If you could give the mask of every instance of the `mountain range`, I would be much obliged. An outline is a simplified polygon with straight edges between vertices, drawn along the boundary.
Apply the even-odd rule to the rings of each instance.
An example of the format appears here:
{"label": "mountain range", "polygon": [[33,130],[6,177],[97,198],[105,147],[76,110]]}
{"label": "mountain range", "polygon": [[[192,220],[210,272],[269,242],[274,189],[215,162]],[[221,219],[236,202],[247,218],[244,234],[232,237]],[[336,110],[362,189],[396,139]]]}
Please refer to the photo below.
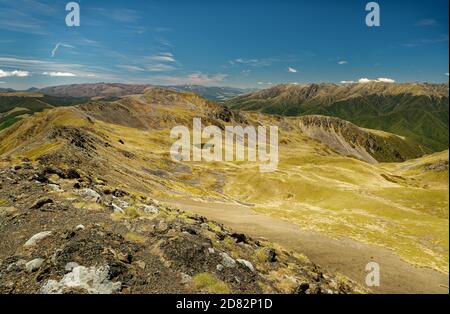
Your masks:
{"label": "mountain range", "polygon": [[275,86],[271,88],[240,96],[224,103],[231,108],[235,109],[287,116],[320,115],[337,117],[352,122],[361,127],[381,130],[394,133],[416,141],[434,151],[440,151],[448,148],[449,124],[449,84],[432,84],[418,83],[398,84],[375,82],[360,84],[309,84],[299,85],[291,84]]}
{"label": "mountain range", "polygon": [[[314,114],[287,115],[260,112],[265,108],[234,109],[242,100],[255,98],[278,105],[298,98],[312,113],[316,105],[327,110],[340,102],[340,111],[365,117],[369,107],[374,108],[371,97],[379,97],[377,109],[394,116],[385,123],[395,130],[395,113],[425,112],[431,108],[433,119],[425,119],[429,131],[446,123],[440,112],[445,111],[446,85],[385,85],[365,84],[339,87],[332,85],[281,86],[234,98],[225,105],[206,99],[195,93],[166,88],[100,84],[54,88],[60,94],[46,95],[41,91],[15,92],[0,96],[3,115],[22,113],[0,131],[0,258],[0,276],[8,285],[0,285],[0,292],[74,292],[66,284],[74,273],[83,272],[85,278],[105,273],[105,278],[94,278],[106,284],[109,292],[134,293],[152,292],[217,293],[351,293],[364,292],[364,268],[369,259],[381,261],[387,279],[377,292],[443,292],[448,284],[448,149],[433,153],[435,148],[416,135],[422,128],[412,128],[408,135],[365,126],[332,115]],[[204,125],[229,126],[273,125],[279,128],[279,168],[271,173],[260,173],[258,162],[177,162],[170,158],[171,128],[181,125],[192,128],[193,118],[201,118]],[[366,109],[357,111],[358,103]]]}

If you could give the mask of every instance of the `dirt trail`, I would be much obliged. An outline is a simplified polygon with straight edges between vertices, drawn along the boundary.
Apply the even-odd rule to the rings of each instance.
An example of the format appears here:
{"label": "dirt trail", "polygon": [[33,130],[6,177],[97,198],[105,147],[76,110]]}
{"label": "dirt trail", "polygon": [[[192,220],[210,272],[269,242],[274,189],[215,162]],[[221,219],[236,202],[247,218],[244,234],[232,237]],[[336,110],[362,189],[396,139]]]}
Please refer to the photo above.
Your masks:
{"label": "dirt trail", "polygon": [[297,225],[275,218],[254,212],[246,206],[228,204],[206,203],[189,200],[179,200],[175,201],[161,200],[166,203],[176,206],[182,209],[200,214],[210,219],[224,224],[229,227],[257,238],[262,237],[297,252],[305,254],[308,258],[328,271],[342,273],[365,286],[365,265],[372,260],[380,263],[381,275],[381,285],[373,292],[384,293],[448,293],[449,279],[448,275],[429,269],[416,267],[404,261],[391,251],[382,247],[361,243],[347,238],[333,239],[317,232],[300,229]]}

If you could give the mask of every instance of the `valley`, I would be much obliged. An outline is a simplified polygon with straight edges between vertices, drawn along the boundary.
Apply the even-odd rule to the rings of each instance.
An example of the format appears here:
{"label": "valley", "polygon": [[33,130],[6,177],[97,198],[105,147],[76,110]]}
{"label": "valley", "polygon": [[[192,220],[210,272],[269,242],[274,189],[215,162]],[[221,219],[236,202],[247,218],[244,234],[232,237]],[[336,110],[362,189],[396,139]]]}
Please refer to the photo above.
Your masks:
{"label": "valley", "polygon": [[[94,99],[78,105],[44,109],[20,120],[0,132],[0,165],[4,170],[28,162],[35,168],[54,167],[61,169],[74,169],[86,177],[82,187],[93,189],[107,200],[106,190],[120,189],[137,199],[151,198],[162,203],[202,215],[234,230],[273,244],[277,251],[290,250],[330,271],[340,273],[363,286],[365,277],[364,266],[372,260],[379,262],[387,273],[379,292],[448,292],[448,150],[438,151],[425,140],[368,128],[339,119],[318,115],[288,117],[232,110],[191,93],[151,87],[140,93],[108,100]],[[180,124],[192,129],[192,120],[197,117],[206,125],[215,125],[222,129],[229,125],[274,125],[279,127],[279,162],[277,171],[261,174],[258,162],[239,161],[219,162],[177,162],[170,159],[171,128]],[[61,178],[54,182],[65,192],[56,192],[59,198],[84,212],[102,214],[102,224],[109,224],[107,216],[115,214],[102,202],[84,202],[78,199],[77,188],[62,186]],[[27,193],[17,194],[2,191],[2,211],[26,211],[15,198],[26,197]],[[153,237],[132,227],[134,220],[126,218],[126,225],[141,237]],[[239,258],[241,249],[229,242],[230,257]],[[277,291],[291,292],[296,284],[279,284]],[[249,259],[256,257],[248,247],[245,256]],[[6,229],[0,233],[6,237]]]}

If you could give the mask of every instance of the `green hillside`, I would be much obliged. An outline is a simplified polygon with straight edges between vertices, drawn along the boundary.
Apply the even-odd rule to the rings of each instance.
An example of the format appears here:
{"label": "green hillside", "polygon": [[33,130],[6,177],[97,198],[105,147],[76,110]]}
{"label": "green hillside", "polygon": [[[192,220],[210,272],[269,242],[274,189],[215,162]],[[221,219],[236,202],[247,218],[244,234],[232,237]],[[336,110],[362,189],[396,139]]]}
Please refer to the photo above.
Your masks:
{"label": "green hillside", "polygon": [[448,148],[449,128],[449,110],[448,85],[416,84],[355,84],[349,87],[332,84],[311,84],[309,85],[283,85],[230,100],[227,105],[234,109],[238,109],[250,111],[259,111],[264,113],[288,116],[314,115],[322,115],[338,117],[362,127],[381,130],[397,134],[414,140],[434,151],[441,151]]}

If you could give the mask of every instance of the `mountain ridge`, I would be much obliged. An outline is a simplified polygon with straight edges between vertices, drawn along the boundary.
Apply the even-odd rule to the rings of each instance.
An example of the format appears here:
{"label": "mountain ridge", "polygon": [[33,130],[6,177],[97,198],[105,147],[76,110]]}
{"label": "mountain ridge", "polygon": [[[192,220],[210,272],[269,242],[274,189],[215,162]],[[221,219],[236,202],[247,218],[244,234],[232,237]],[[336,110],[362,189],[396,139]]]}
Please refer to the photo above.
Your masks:
{"label": "mountain ridge", "polygon": [[317,115],[334,116],[351,122],[361,127],[381,130],[408,137],[435,151],[443,150],[448,148],[448,128],[449,124],[448,115],[449,110],[448,105],[448,84],[436,84],[408,83],[400,84],[374,82],[370,83],[346,84],[314,84],[296,85],[292,84],[280,85],[253,93],[237,97],[224,103],[231,108],[247,111],[259,111],[264,113],[288,116]]}

